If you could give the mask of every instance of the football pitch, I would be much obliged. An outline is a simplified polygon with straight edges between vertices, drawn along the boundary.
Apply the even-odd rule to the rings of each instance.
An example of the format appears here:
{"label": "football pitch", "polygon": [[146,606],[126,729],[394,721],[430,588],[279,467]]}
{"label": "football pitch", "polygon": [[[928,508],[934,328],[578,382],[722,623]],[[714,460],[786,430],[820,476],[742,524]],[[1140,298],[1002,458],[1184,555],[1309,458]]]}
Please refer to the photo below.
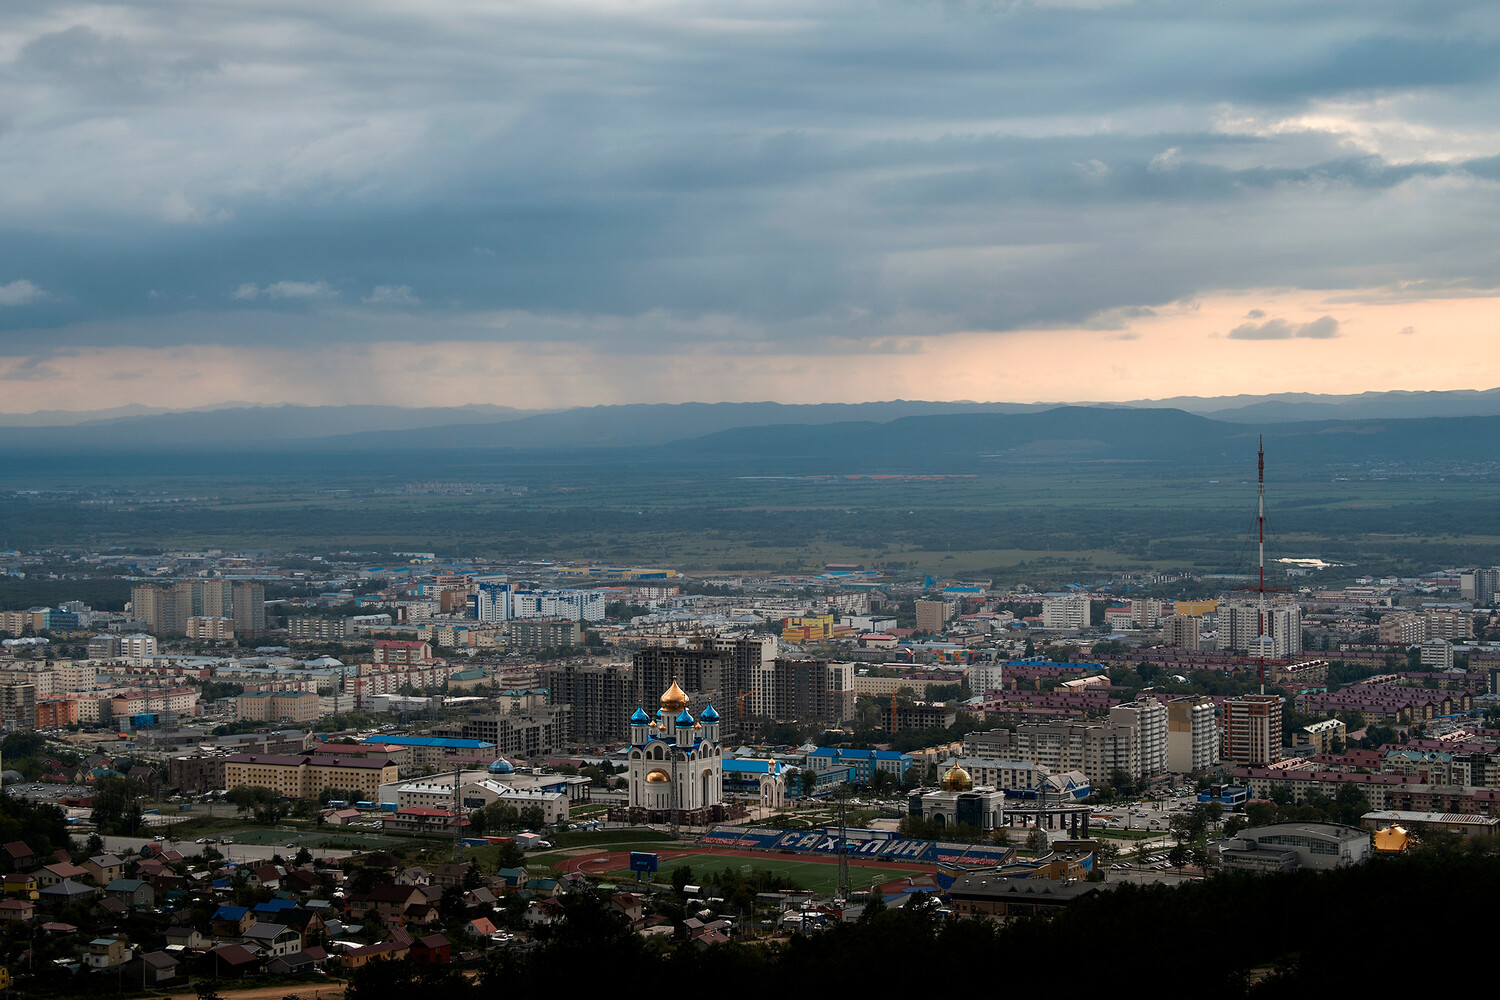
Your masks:
{"label": "football pitch", "polygon": [[[838,868],[836,864],[794,860],[783,856],[762,859],[712,854],[700,854],[662,860],[654,879],[659,883],[670,881],[672,869],[687,865],[692,871],[691,883],[700,883],[709,873],[722,871],[725,867],[740,871],[749,869],[767,871],[787,877],[804,889],[821,893],[832,893],[838,889]],[[926,869],[904,869],[861,866],[850,862],[849,869],[851,890],[857,891],[905,877],[929,874]],[[608,877],[623,886],[635,882],[636,874],[627,870],[608,872]]]}

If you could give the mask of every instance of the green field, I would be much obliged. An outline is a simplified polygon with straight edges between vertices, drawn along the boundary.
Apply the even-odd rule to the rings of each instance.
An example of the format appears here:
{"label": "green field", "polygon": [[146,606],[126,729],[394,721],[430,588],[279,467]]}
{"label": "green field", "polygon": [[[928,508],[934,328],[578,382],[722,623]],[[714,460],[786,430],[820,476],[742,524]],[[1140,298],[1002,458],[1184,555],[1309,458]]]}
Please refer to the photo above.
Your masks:
{"label": "green field", "polygon": [[[754,859],[713,854],[699,854],[663,861],[656,877],[658,882],[669,880],[672,870],[685,865],[692,869],[694,883],[703,880],[709,873],[720,871],[727,867],[738,870],[744,867],[770,872],[790,879],[802,888],[819,893],[829,893],[837,891],[837,864],[792,860],[785,857]],[[876,868],[849,864],[850,886],[857,892],[875,885],[910,876],[928,874],[925,869]],[[635,882],[636,874],[626,870],[607,873],[603,876],[621,886]]]}
{"label": "green field", "polygon": [[[112,477],[90,464],[22,465],[5,473],[7,487],[38,489],[38,493],[0,493],[0,518],[14,547],[252,547],[310,552],[418,547],[468,555],[547,556],[750,572],[807,571],[836,560],[888,567],[901,574],[992,575],[998,584],[1068,579],[1080,573],[1119,570],[1246,571],[1251,563],[1255,505],[1253,453],[1213,470],[1192,471],[1157,465],[1020,466],[951,468],[972,478],[874,480],[826,476],[748,477],[768,470],[693,466],[669,468],[473,453],[447,453],[391,468],[366,456],[331,457],[313,471],[303,462],[243,458],[246,468],[209,462],[124,468]],[[1493,484],[1454,477],[1337,481],[1323,469],[1279,469],[1268,485],[1270,556],[1318,556],[1358,568],[1341,575],[1426,570],[1438,565],[1487,564],[1500,557],[1500,522]],[[525,495],[409,496],[392,487],[425,475],[514,483],[527,488]],[[1314,585],[1341,577],[1337,571],[1304,579]]]}

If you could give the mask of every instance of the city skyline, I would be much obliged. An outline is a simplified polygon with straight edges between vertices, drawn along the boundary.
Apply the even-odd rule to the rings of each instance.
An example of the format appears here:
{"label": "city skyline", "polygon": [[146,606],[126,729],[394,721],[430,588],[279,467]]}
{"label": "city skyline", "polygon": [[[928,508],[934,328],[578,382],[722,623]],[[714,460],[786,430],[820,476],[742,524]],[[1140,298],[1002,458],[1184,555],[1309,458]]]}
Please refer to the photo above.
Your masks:
{"label": "city skyline", "polygon": [[391,0],[353,11],[155,0],[117,5],[17,2],[0,19],[0,150],[8,180],[0,207],[0,412],[273,403],[503,404],[523,408],[675,401],[1097,400],[1299,392],[1484,389],[1500,384],[1490,326],[1500,311],[1500,257],[1491,238],[1500,208],[1500,133],[1493,127],[1499,18],[1483,3],[1272,4],[1242,11],[1169,3],[942,4],[581,2],[500,6]]}

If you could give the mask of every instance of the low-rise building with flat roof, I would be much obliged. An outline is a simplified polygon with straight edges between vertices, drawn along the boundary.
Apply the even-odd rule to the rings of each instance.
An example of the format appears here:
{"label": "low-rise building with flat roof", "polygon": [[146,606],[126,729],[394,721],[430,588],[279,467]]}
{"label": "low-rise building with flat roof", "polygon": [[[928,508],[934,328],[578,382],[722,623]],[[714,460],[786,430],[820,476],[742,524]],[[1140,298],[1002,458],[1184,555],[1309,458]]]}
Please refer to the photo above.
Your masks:
{"label": "low-rise building with flat roof", "polygon": [[1370,856],[1373,850],[1369,831],[1335,824],[1311,823],[1288,823],[1248,829],[1220,845],[1221,860],[1225,869],[1266,873],[1296,870],[1302,868],[1324,870],[1360,863]]}

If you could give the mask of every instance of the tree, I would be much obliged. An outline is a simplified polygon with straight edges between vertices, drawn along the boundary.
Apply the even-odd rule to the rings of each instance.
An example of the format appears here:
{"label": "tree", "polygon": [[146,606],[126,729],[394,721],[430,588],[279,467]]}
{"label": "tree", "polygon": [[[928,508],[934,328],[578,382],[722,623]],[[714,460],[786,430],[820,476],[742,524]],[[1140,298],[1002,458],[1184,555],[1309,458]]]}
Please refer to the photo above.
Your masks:
{"label": "tree", "polygon": [[810,768],[803,768],[799,775],[801,793],[803,797],[812,797],[816,789],[817,781],[817,773]]}
{"label": "tree", "polygon": [[1358,826],[1364,814],[1370,811],[1370,803],[1366,793],[1351,782],[1343,782],[1340,786],[1333,799],[1332,817],[1336,822],[1349,826]]}
{"label": "tree", "polygon": [[673,868],[671,875],[671,883],[675,891],[680,894],[684,894],[686,886],[690,884],[693,876],[691,866],[680,865]]}
{"label": "tree", "polygon": [[313,860],[313,856],[307,847],[303,846],[298,851],[293,860],[294,864],[299,867],[307,865]]}
{"label": "tree", "polygon": [[483,823],[485,830],[497,833],[509,833],[519,829],[521,824],[520,813],[514,806],[507,803],[497,801],[489,804],[481,811],[484,815]]}
{"label": "tree", "polygon": [[1250,827],[1259,827],[1274,824],[1277,820],[1277,807],[1273,802],[1257,801],[1247,804],[1245,811],[1245,817]]}
{"label": "tree", "polygon": [[542,828],[545,824],[545,814],[541,807],[533,803],[522,808],[519,812],[519,820],[522,827],[527,829],[536,830]]}
{"label": "tree", "polygon": [[1050,841],[1046,832],[1039,826],[1032,829],[1027,839],[1027,850],[1035,856],[1039,857],[1050,852]]}
{"label": "tree", "polygon": [[139,800],[144,793],[144,787],[140,782],[121,777],[105,777],[96,782],[91,820],[102,834],[131,836],[139,832],[142,824],[142,812]]}

